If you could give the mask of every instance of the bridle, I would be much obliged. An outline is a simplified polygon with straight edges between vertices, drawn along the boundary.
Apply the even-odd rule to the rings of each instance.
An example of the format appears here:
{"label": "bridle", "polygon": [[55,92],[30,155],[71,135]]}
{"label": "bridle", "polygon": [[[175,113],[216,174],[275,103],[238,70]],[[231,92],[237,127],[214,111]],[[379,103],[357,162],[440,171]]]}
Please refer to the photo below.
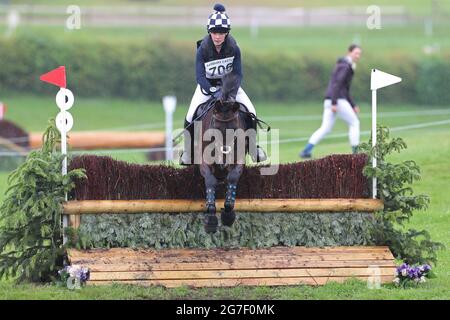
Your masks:
{"label": "bridle", "polygon": [[[231,117],[224,119],[217,118],[215,114],[213,114],[210,121],[214,123],[215,121],[223,123],[228,123],[234,120],[238,119],[239,115],[239,111],[236,111],[234,115]],[[232,145],[221,145],[220,148],[220,150],[222,154],[226,154],[230,153],[232,149]],[[236,140],[236,137],[234,137],[233,142],[233,146]]]}

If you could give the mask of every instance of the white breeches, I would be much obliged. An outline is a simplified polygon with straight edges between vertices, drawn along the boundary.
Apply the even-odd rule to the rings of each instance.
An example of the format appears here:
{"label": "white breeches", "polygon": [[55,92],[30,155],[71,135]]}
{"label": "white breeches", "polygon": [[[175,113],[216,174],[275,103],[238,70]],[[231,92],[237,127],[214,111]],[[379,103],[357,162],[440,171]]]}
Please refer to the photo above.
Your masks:
{"label": "white breeches", "polygon": [[333,112],[331,109],[331,99],[325,99],[324,102],[324,109],[322,123],[321,127],[313,133],[308,142],[315,145],[327,134],[331,131],[334,125],[337,115],[341,118],[348,124],[349,128],[349,138],[351,146],[356,146],[359,144],[360,132],[360,123],[358,118],[356,114],[350,104],[346,99],[337,99],[337,111]]}
{"label": "white breeches", "polygon": [[[192,122],[194,114],[196,110],[199,105],[205,103],[210,97],[210,95],[204,95],[199,85],[197,85],[194,95],[191,101],[189,109],[186,116],[186,121]],[[256,111],[254,106],[244,91],[240,86],[236,96],[236,101],[242,104],[246,107],[248,111],[256,115]]]}

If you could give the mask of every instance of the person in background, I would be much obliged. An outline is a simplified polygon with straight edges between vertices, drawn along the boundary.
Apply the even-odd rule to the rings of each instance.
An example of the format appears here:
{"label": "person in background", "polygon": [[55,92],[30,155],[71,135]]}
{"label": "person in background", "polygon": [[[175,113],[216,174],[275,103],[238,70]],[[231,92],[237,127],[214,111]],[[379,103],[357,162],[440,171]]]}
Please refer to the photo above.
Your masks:
{"label": "person in background", "polygon": [[341,118],[348,124],[349,130],[349,138],[352,152],[356,154],[360,136],[360,123],[358,118],[359,108],[354,101],[350,94],[350,87],[355,72],[356,64],[361,59],[362,50],[357,44],[350,45],[346,56],[338,59],[335,67],[332,73],[325,95],[323,117],[321,127],[313,133],[304,149],[298,154],[302,158],[311,158],[313,148],[332,130],[337,116]]}

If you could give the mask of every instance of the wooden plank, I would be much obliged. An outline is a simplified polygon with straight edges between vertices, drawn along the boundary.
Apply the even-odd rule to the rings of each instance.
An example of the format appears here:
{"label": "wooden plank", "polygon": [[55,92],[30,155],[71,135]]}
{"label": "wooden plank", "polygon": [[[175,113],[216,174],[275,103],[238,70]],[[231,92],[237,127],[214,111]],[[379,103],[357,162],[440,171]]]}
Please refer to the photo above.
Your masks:
{"label": "wooden plank", "polygon": [[193,270],[243,270],[247,269],[252,270],[256,268],[260,269],[283,268],[287,269],[292,268],[324,268],[328,267],[339,268],[349,267],[353,268],[373,266],[386,267],[395,267],[394,260],[367,260],[345,261],[292,261],[286,262],[281,260],[277,261],[253,263],[246,262],[228,263],[216,263],[212,264],[204,263],[180,264],[174,263],[162,263],[150,265],[146,263],[99,264],[99,263],[87,264],[80,260],[73,264],[79,264],[88,267],[93,272],[111,272],[134,271],[147,271],[184,270],[188,271]]}
{"label": "wooden plank", "polygon": [[[236,199],[235,211],[240,212],[283,213],[334,212],[373,212],[383,209],[383,202],[378,199]],[[110,214],[135,213],[181,213],[204,212],[205,208],[205,204],[204,200],[193,200],[181,199],[161,200],[91,200],[69,201],[64,204],[64,214],[102,214],[106,213]],[[224,199],[218,199],[217,204],[223,203]]]}
{"label": "wooden plank", "polygon": [[[342,283],[350,278],[347,277],[296,277],[292,278],[258,278],[236,279],[220,279],[176,280],[139,280],[117,281],[89,281],[87,285],[109,285],[113,283],[122,284],[136,284],[146,286],[163,286],[169,288],[184,286],[193,287],[224,287],[247,286],[259,286],[308,285],[323,285],[327,283],[334,282]],[[380,276],[381,283],[390,283],[395,278],[392,276]],[[364,277],[351,277],[363,281],[367,281],[368,277],[362,276]]]}
{"label": "wooden plank", "polygon": [[345,254],[343,253],[321,254],[289,254],[287,253],[283,255],[259,255],[256,253],[251,253],[247,255],[223,255],[217,254],[216,258],[210,254],[201,256],[169,256],[163,257],[153,256],[149,257],[136,255],[137,256],[111,256],[109,257],[95,256],[83,258],[81,257],[78,259],[93,259],[97,261],[106,261],[110,263],[118,262],[126,260],[131,262],[136,262],[159,263],[163,262],[170,263],[190,263],[224,261],[228,262],[235,261],[253,261],[256,259],[263,257],[265,261],[293,258],[298,258],[307,261],[325,261],[348,260],[382,260],[389,259],[392,257],[390,253],[385,252],[379,253],[375,252],[371,253],[359,252]]}
{"label": "wooden plank", "polygon": [[74,259],[120,260],[127,259],[131,259],[150,261],[157,259],[159,261],[163,260],[167,261],[186,262],[195,262],[217,260],[222,260],[235,259],[243,257],[254,258],[264,255],[265,259],[289,257],[298,256],[305,257],[305,259],[318,260],[335,260],[344,254],[349,257],[360,260],[363,258],[387,258],[391,257],[390,251],[371,251],[365,252],[361,251],[349,252],[341,251],[343,252],[300,252],[290,251],[273,253],[268,251],[263,250],[261,251],[244,253],[240,252],[218,252],[216,253],[208,251],[202,254],[194,255],[189,255],[177,254],[169,255],[165,252],[163,250],[159,256],[157,252],[147,254],[145,253],[120,253],[113,255],[109,254],[93,253],[89,255],[83,254],[75,254],[72,252],[68,255]]}
{"label": "wooden plank", "polygon": [[[83,131],[79,132],[70,132],[68,135],[68,142],[71,147],[75,149],[91,150],[98,149],[136,148],[146,148],[156,146],[164,145],[165,141],[165,133],[162,131],[144,131],[136,132],[114,131]],[[42,133],[30,133],[29,137],[31,149],[40,148],[42,144]]]}
{"label": "wooden plank", "polygon": [[279,278],[302,277],[342,277],[365,276],[370,276],[376,274],[382,276],[393,276],[395,271],[394,267],[380,267],[376,269],[364,267],[362,268],[322,268],[310,269],[306,268],[284,269],[261,269],[239,270],[220,270],[212,271],[208,270],[186,271],[152,271],[130,272],[91,272],[91,280],[95,281],[104,280],[164,280],[187,279],[230,279],[253,278]]}
{"label": "wooden plank", "polygon": [[102,248],[82,250],[72,249],[68,249],[69,255],[76,256],[84,256],[88,257],[98,254],[104,257],[109,256],[130,256],[134,255],[139,256],[156,256],[160,257],[173,256],[202,256],[206,254],[219,255],[229,254],[234,256],[239,255],[245,255],[257,252],[265,255],[268,254],[274,255],[279,253],[283,255],[287,253],[292,254],[323,253],[338,253],[361,252],[365,253],[370,252],[391,252],[387,246],[344,246],[312,247],[295,246],[291,247],[275,246],[276,247],[258,248],[254,249],[250,248],[228,248],[200,249],[184,248],[158,249],[136,248],[112,248],[106,249]]}
{"label": "wooden plank", "polygon": [[188,270],[209,269],[213,270],[232,269],[274,268],[294,268],[300,266],[310,266],[314,267],[331,266],[360,266],[363,262],[367,265],[378,265],[380,261],[386,261],[393,265],[395,260],[381,259],[354,259],[356,260],[342,258],[334,260],[306,260],[299,257],[281,259],[263,260],[260,256],[259,260],[243,259],[236,259],[229,261],[214,260],[207,262],[192,262],[186,263],[180,262],[154,261],[150,262],[139,260],[134,260],[110,261],[104,260],[100,261],[90,260],[71,260],[72,264],[84,265],[89,267],[104,268],[110,268],[110,266],[117,266],[114,270],[120,270],[119,265],[124,272],[133,266],[136,268],[144,268],[144,270]]}
{"label": "wooden plank", "polygon": [[257,249],[254,251],[249,251],[245,253],[238,251],[217,251],[199,250],[199,253],[194,255],[172,254],[170,250],[161,250],[160,256],[156,251],[149,254],[129,252],[121,253],[114,255],[110,255],[99,253],[88,255],[77,255],[72,252],[68,253],[71,260],[97,261],[97,262],[116,263],[126,261],[136,263],[140,262],[144,263],[170,263],[191,263],[223,261],[231,262],[234,261],[254,261],[264,257],[264,261],[279,260],[300,259],[303,261],[325,261],[348,260],[380,260],[393,259],[392,255],[389,251],[349,252],[334,252],[298,253],[293,250],[287,250],[284,252],[271,253],[270,251]]}

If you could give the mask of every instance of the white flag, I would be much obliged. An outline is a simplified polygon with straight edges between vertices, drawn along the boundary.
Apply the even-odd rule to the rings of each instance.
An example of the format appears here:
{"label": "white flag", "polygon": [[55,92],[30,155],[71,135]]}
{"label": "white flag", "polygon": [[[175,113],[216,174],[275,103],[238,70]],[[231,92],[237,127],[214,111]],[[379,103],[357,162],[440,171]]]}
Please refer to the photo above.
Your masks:
{"label": "white flag", "polygon": [[402,81],[402,79],[401,78],[384,72],[376,69],[372,69],[371,78],[371,90],[375,90],[394,84]]}

